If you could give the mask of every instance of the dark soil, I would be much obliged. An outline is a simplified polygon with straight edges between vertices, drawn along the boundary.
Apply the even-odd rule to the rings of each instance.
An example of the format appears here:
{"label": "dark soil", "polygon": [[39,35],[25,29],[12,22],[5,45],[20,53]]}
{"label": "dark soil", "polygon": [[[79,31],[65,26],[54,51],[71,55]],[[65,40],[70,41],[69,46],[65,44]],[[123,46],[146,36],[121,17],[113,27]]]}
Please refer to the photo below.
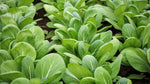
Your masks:
{"label": "dark soil", "polygon": [[[39,9],[41,10],[38,10],[36,14],[34,19],[36,20],[37,19],[42,18],[42,20],[38,21],[37,24],[39,26],[44,30],[47,30],[49,33],[51,30],[55,30],[51,28],[48,28],[46,25],[46,23],[51,21],[46,17],[44,16],[46,13],[44,9]],[[120,68],[119,76],[123,77],[127,77],[131,74],[139,74],[141,73],[137,71],[130,66],[127,66],[121,65],[121,70]],[[150,84],[150,80],[143,79],[141,80],[132,80],[132,83],[135,84]],[[118,34],[116,33],[120,33],[121,32],[113,28],[108,29],[113,31],[113,35]],[[100,28],[111,25],[111,24],[107,22],[103,22],[102,24],[103,24]],[[34,3],[35,4],[41,1],[39,0],[35,0]],[[150,78],[150,73],[149,75],[145,74],[147,78]],[[51,41],[51,39],[47,39],[50,41]]]}

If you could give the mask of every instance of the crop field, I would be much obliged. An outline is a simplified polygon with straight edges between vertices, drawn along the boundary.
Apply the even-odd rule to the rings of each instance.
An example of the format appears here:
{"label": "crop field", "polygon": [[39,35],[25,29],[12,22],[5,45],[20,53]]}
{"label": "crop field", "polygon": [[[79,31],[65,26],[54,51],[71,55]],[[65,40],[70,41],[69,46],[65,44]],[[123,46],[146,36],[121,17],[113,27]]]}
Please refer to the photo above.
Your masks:
{"label": "crop field", "polygon": [[150,0],[0,0],[0,84],[150,84]]}

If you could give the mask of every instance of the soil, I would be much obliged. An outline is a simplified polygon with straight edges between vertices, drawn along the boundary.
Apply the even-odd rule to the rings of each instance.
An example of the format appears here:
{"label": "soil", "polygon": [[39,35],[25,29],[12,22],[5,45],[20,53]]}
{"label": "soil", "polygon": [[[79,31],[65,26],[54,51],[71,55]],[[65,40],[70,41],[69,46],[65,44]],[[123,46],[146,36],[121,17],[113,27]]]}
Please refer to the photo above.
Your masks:
{"label": "soil", "polygon": [[[44,9],[39,9],[41,10],[38,10],[36,14],[34,19],[37,20],[35,19],[43,18],[43,19],[37,22],[37,25],[41,27],[43,30],[47,30],[49,33],[51,30],[55,30],[51,28],[48,28],[46,25],[46,23],[51,21],[46,17],[44,16],[46,13]],[[123,77],[127,77],[131,74],[141,74],[141,73],[137,71],[130,66],[127,66],[121,65],[120,72],[119,71],[119,76]],[[150,84],[150,80],[142,79],[140,80],[132,80],[132,83],[135,84]],[[113,35],[114,35],[120,32],[120,31],[117,30],[113,28],[111,28],[109,29],[113,31]],[[101,28],[107,26],[111,25],[107,22],[103,22],[102,25],[103,23],[102,27],[99,28]],[[41,1],[39,0],[35,0],[34,3],[35,4]],[[150,74],[146,74],[145,72],[146,77],[149,78],[150,78]],[[51,41],[51,39],[47,39],[50,41]]]}

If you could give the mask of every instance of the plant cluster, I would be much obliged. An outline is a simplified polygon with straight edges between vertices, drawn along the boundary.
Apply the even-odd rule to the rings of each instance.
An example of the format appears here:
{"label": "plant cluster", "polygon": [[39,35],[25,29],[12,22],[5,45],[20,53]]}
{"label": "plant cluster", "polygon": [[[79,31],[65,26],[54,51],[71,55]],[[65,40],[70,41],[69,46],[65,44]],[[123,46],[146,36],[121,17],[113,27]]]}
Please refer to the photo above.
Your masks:
{"label": "plant cluster", "polygon": [[[0,83],[5,84],[60,84],[114,84],[132,84],[131,79],[149,79],[144,74],[150,74],[150,23],[150,14],[148,0],[82,0],[40,0],[44,3],[40,3],[35,6],[31,3],[35,0],[0,0],[0,37],[1,35],[0,42]],[[36,22],[33,19],[35,15],[36,11],[43,7],[47,13],[46,16],[51,20],[46,25],[51,28],[56,29],[48,34],[54,33],[51,38],[53,40],[50,42],[44,39],[49,36],[44,37],[44,31],[38,26],[36,26]],[[131,67],[143,74],[132,74],[126,78],[118,75],[121,65],[127,66],[131,66]],[[111,23],[105,26],[104,22]],[[54,53],[49,53],[53,50],[57,51]],[[114,31],[118,31],[117,33]]]}

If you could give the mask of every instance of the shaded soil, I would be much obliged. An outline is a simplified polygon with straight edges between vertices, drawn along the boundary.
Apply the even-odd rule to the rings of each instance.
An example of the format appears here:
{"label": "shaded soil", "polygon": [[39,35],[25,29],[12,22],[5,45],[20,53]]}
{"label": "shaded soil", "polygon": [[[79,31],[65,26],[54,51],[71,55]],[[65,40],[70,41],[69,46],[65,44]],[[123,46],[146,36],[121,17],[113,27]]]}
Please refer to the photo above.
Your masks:
{"label": "shaded soil", "polygon": [[[42,20],[38,21],[37,24],[39,26],[44,30],[47,30],[49,33],[51,30],[55,30],[51,28],[48,28],[46,25],[46,23],[51,21],[46,17],[44,16],[46,13],[44,9],[39,9],[41,10],[38,10],[36,14],[34,19],[36,20],[37,19],[42,18]],[[139,74],[141,73],[135,70],[130,66],[125,66],[121,65],[121,70],[120,68],[119,76],[126,77],[130,75],[131,74]],[[150,79],[149,80],[143,79],[141,80],[132,80],[132,83],[135,84],[150,84]],[[116,33],[120,33],[121,32],[113,28],[108,29],[113,31],[113,35],[118,34]],[[99,28],[103,28],[103,27],[111,25],[111,24],[107,22],[103,22],[102,24],[104,24]],[[35,4],[41,1],[39,0],[35,0],[34,3]],[[150,75],[150,74],[146,74],[145,72],[146,77],[150,78]],[[50,39],[46,39],[50,41],[52,40]]]}

